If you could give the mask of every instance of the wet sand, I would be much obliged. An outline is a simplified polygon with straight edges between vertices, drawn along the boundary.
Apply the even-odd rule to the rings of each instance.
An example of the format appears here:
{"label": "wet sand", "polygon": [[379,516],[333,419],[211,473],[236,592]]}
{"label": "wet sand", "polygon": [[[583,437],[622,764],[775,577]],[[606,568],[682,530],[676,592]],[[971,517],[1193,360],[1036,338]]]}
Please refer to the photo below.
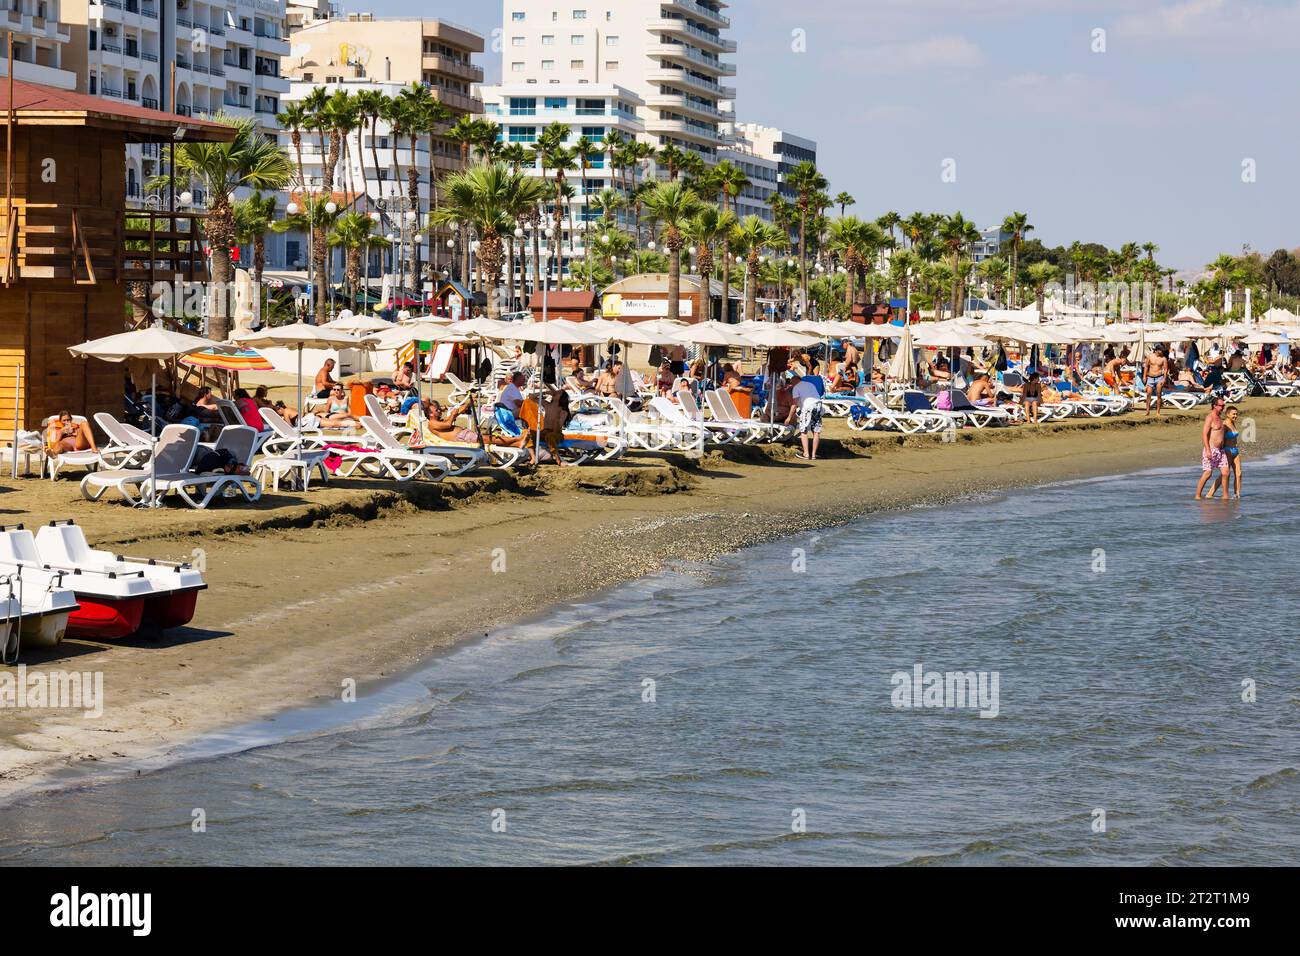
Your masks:
{"label": "wet sand", "polygon": [[[959,434],[952,444],[933,436],[858,435],[830,421],[820,462],[805,463],[789,447],[711,450],[699,464],[677,456],[638,454],[616,465],[477,476],[411,486],[368,480],[339,480],[308,493],[268,493],[256,506],[221,504],[204,513],[172,506],[153,513],[79,499],[75,480],[2,480],[0,522],[34,524],[70,516],[84,527],[92,546],[177,560],[203,549],[208,583],[194,623],[155,642],[137,639],[108,643],[67,640],[58,649],[25,653],[28,668],[104,672],[104,716],[92,720],[64,710],[0,710],[0,801],[72,776],[79,780],[156,762],[205,733],[339,696],[347,678],[359,686],[401,672],[433,653],[563,602],[647,573],[676,560],[700,560],[762,541],[848,521],[868,513],[928,504],[1028,485],[1166,466],[1186,466],[1188,509],[1216,507],[1191,501],[1199,464],[1201,415],[1167,414],[1161,419],[1123,418]],[[1246,447],[1246,462],[1300,441],[1300,400],[1258,400],[1243,405],[1243,416],[1255,422],[1257,441]]]}

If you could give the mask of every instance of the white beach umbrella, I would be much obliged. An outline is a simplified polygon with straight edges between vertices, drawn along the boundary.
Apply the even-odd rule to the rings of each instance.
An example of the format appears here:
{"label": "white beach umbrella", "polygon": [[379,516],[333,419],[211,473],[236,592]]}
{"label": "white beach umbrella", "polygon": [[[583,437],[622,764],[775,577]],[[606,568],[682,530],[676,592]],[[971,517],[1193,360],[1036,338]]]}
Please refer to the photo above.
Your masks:
{"label": "white beach umbrella", "polygon": [[303,413],[302,392],[302,354],[304,350],[371,349],[375,341],[373,336],[365,337],[334,329],[299,322],[288,325],[264,328],[231,339],[241,346],[252,348],[284,347],[297,351],[297,411],[296,424],[299,442],[296,448],[301,448],[301,421]]}
{"label": "white beach umbrella", "polygon": [[1193,321],[1203,323],[1207,322],[1204,316],[1194,305],[1189,304],[1182,309],[1169,320],[1174,322]]}
{"label": "white beach umbrella", "polygon": [[153,359],[165,361],[196,351],[211,350],[223,351],[229,348],[221,343],[193,334],[170,330],[160,326],[152,326],[147,328],[116,334],[69,347],[69,351],[75,356],[96,358],[111,362],[120,362],[132,359]]}
{"label": "white beach umbrella", "polygon": [[974,332],[959,328],[935,328],[923,323],[913,334],[913,340],[916,345],[935,348],[963,348],[990,347],[993,343],[987,338]]}
{"label": "white beach umbrella", "polygon": [[394,327],[394,323],[380,318],[370,316],[347,314],[335,319],[320,326],[322,328],[351,333],[370,333],[384,331]]}
{"label": "white beach umbrella", "polygon": [[675,334],[676,341],[698,345],[752,347],[752,343],[744,333],[736,330],[733,324],[712,321],[707,321],[685,327]]}
{"label": "white beach umbrella", "polygon": [[1262,330],[1256,330],[1242,337],[1240,341],[1244,344],[1251,345],[1276,344],[1287,344],[1291,341],[1286,335]]}
{"label": "white beach umbrella", "polygon": [[580,323],[573,323],[561,319],[557,320],[508,323],[508,327],[485,337],[500,340],[522,341],[540,343],[548,345],[602,345],[606,340],[600,335],[583,330]]}
{"label": "white beach umbrella", "polygon": [[[94,358],[116,363],[134,359],[156,360],[163,362],[200,350],[230,351],[230,347],[206,338],[188,333],[170,330],[158,325],[100,338],[69,347],[70,354],[80,357]],[[152,379],[150,435],[156,444],[157,404],[156,403],[156,373]],[[161,502],[154,490],[155,481],[151,480],[148,498],[142,497],[142,503],[149,507],[159,506]],[[155,474],[156,455],[150,454],[151,479]],[[18,458],[15,443],[15,463]]]}
{"label": "white beach umbrella", "polygon": [[819,337],[815,334],[795,331],[791,323],[767,324],[763,327],[741,330],[745,338],[752,346],[767,348],[800,348],[816,343]]}
{"label": "white beach umbrella", "polygon": [[902,327],[902,334],[898,349],[891,362],[888,371],[888,376],[895,381],[910,382],[915,381],[915,369],[914,344],[910,325]]}

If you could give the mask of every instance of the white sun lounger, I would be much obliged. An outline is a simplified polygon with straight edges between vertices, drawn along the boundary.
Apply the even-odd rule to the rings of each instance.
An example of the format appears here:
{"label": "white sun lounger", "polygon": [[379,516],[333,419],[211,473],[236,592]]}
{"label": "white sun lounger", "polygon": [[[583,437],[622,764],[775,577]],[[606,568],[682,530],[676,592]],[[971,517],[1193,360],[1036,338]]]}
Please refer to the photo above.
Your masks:
{"label": "white sun lounger", "polygon": [[338,477],[351,477],[358,469],[370,477],[387,477],[400,482],[422,477],[438,481],[454,470],[451,462],[446,458],[407,449],[378,422],[370,416],[362,416],[361,423],[368,440],[373,441],[378,448],[353,451],[341,448],[333,450],[345,461],[345,468],[339,471]]}
{"label": "white sun lounger", "polygon": [[100,412],[93,416],[96,423],[108,439],[108,443],[100,449],[100,458],[105,466],[120,469],[127,469],[137,467],[148,459],[152,451],[153,439],[148,433],[130,424],[121,422],[108,413]]}
{"label": "white sun lounger", "polygon": [[741,442],[752,433],[745,426],[705,419],[701,410],[692,393],[685,388],[677,393],[680,411],[690,420],[704,427],[708,437],[718,444],[728,444],[734,442]]}
{"label": "white sun lounger", "polygon": [[260,414],[272,435],[261,443],[261,451],[269,455],[284,455],[300,445],[302,451],[318,451],[323,449],[327,440],[318,429],[304,429],[300,441],[297,429],[271,408],[261,408]]}
{"label": "white sun lounger", "polygon": [[162,479],[181,477],[188,472],[197,449],[199,434],[197,429],[190,425],[169,424],[163,428],[158,438],[153,465],[134,469],[118,469],[93,472],[84,477],[80,485],[81,494],[88,500],[99,501],[108,490],[115,490],[132,505],[138,504],[143,496],[143,487],[155,473]]}
{"label": "white sun lounger", "polygon": [[[192,508],[203,509],[220,496],[224,496],[234,490],[249,504],[261,498],[262,488],[260,480],[248,474],[228,474],[224,472],[164,474],[148,479],[140,486],[146,497],[151,489],[162,495],[173,492]],[[258,432],[247,424],[225,426],[212,449],[228,451],[241,466],[249,467],[256,452]]]}
{"label": "white sun lounger", "polygon": [[856,415],[850,415],[848,422],[850,429],[860,431],[876,428],[894,429],[905,434],[941,431],[953,421],[950,417],[937,412],[929,411],[900,412],[889,409],[877,395],[869,394],[864,396],[865,411]]}

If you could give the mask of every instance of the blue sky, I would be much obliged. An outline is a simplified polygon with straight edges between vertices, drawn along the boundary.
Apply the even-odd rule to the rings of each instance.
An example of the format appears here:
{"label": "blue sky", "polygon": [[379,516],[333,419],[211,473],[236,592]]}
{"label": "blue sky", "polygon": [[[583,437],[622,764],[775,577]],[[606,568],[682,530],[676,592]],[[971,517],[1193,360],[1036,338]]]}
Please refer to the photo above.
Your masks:
{"label": "blue sky", "polygon": [[[798,5],[785,0],[736,0],[731,4],[740,120],[780,126],[819,141],[819,163],[833,187],[856,196],[858,215],[959,210],[985,227],[1012,210],[1029,212],[1036,236],[1052,246],[1076,239],[1116,246],[1126,241],[1158,243],[1160,262],[1182,269],[1197,269],[1220,253],[1300,247],[1300,87],[1293,60],[1300,37],[1300,0],[856,0],[826,0]],[[366,8],[380,15],[442,16],[490,35],[501,26],[501,4],[492,0],[374,0]],[[500,76],[500,56],[489,52],[483,60],[490,82]],[[956,182],[942,181],[943,163],[955,160]],[[1254,182],[1243,182],[1243,163],[1253,160]]]}

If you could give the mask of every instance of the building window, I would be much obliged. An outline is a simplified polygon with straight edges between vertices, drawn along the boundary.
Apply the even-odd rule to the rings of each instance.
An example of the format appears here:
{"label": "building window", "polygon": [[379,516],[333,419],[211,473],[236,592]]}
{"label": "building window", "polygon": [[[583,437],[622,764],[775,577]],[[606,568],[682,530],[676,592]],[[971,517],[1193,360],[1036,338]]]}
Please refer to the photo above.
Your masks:
{"label": "building window", "polygon": [[584,36],[580,34],[571,35],[571,45],[583,45],[585,40]]}
{"label": "building window", "polygon": [[570,67],[571,69],[578,70],[584,69],[585,65],[584,61],[580,59],[571,60]]}
{"label": "building window", "polygon": [[536,98],[532,97],[510,97],[510,115],[520,116],[523,115],[531,116],[536,114]]}
{"label": "building window", "polygon": [[524,72],[525,64],[522,62],[512,62],[511,67],[512,72]]}
{"label": "building window", "polygon": [[541,39],[543,45],[549,46],[554,44],[554,35],[543,35]]}
{"label": "building window", "polygon": [[619,35],[608,35],[606,38],[606,46],[617,46],[619,42]]}
{"label": "building window", "polygon": [[614,71],[618,70],[619,65],[619,61],[605,61],[605,69],[608,71]]}
{"label": "building window", "polygon": [[525,42],[525,38],[520,36],[513,36],[512,39],[512,46],[519,47],[524,46]]}
{"label": "building window", "polygon": [[514,11],[511,16],[513,22],[520,22],[525,21],[526,17],[525,12],[521,11]]}
{"label": "building window", "polygon": [[510,142],[518,142],[531,143],[536,141],[536,129],[533,127],[510,126],[508,130],[508,137]]}
{"label": "building window", "polygon": [[545,108],[548,110],[563,110],[567,109],[568,103],[567,97],[545,97]]}
{"label": "building window", "polygon": [[572,11],[572,19],[577,20],[585,20],[587,17],[587,13],[585,9],[581,10],[576,9]]}
{"label": "building window", "polygon": [[541,63],[542,70],[554,70],[554,60],[543,60]]}

